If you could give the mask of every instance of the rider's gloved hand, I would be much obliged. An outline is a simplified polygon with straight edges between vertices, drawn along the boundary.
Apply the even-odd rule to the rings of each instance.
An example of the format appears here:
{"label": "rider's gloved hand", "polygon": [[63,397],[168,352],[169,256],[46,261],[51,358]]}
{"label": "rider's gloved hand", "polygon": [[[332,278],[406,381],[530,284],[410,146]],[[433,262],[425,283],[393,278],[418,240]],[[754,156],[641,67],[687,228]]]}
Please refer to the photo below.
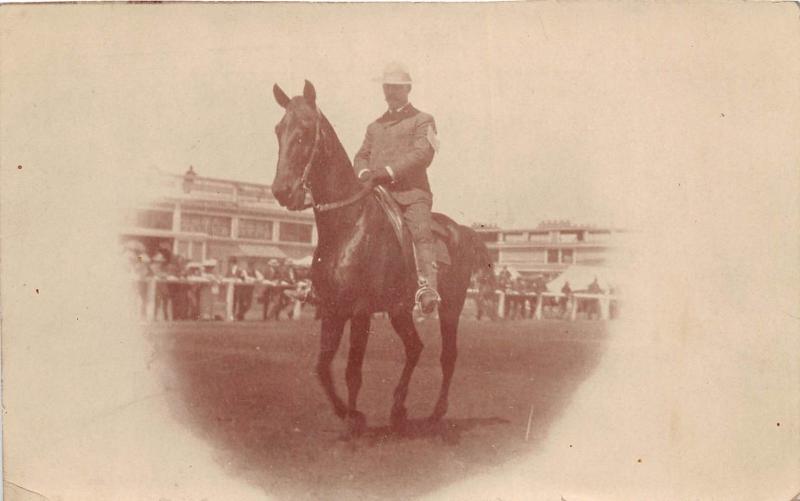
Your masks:
{"label": "rider's gloved hand", "polygon": [[374,186],[391,182],[393,179],[387,167],[374,170],[369,170],[365,169],[360,172],[358,176],[359,181],[360,181],[366,185]]}

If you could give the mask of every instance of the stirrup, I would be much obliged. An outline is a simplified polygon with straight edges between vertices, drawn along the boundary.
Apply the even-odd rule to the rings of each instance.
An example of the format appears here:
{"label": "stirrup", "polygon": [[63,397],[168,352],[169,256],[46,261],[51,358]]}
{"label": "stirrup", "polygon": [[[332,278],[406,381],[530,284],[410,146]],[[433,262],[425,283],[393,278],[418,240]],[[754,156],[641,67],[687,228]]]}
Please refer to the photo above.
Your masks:
{"label": "stirrup", "polygon": [[433,301],[437,303],[441,303],[441,297],[437,291],[433,288],[428,285],[427,281],[420,280],[419,284],[419,288],[416,292],[415,297],[415,302],[420,312],[425,313],[423,307],[421,303],[421,299],[424,294],[433,293],[434,297]]}

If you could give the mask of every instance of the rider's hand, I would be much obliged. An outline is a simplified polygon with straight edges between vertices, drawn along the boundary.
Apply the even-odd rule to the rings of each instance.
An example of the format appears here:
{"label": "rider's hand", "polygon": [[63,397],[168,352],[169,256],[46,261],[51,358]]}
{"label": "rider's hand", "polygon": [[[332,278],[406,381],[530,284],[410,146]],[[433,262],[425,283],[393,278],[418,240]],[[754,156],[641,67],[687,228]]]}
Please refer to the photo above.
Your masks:
{"label": "rider's hand", "polygon": [[359,174],[358,179],[365,187],[373,188],[378,185],[390,183],[393,179],[387,168],[383,168],[375,170],[362,170]]}
{"label": "rider's hand", "polygon": [[359,181],[365,184],[372,184],[373,179],[373,175],[371,171],[366,169],[364,169],[359,173],[358,178]]}

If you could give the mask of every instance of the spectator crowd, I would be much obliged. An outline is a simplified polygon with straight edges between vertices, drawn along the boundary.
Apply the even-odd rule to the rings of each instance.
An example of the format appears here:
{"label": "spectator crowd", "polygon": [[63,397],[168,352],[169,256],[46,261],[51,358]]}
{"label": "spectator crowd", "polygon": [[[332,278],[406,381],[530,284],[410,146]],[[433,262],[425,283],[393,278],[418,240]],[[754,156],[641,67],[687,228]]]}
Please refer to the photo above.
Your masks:
{"label": "spectator crowd", "polygon": [[[225,316],[228,284],[233,285],[232,310],[234,319],[242,321],[256,302],[261,306],[261,319],[266,320],[279,320],[284,312],[288,318],[298,314],[310,290],[309,271],[307,267],[297,266],[289,259],[271,259],[259,268],[254,262],[240,263],[236,257],[230,257],[224,273],[217,259],[207,259],[201,262],[190,261],[180,255],[161,249],[149,255],[145,250],[125,248],[125,257],[139,303],[139,313],[142,318],[147,318],[148,301],[154,301],[153,318],[157,320],[223,320]],[[150,298],[148,290],[154,285],[154,298]]]}
{"label": "spectator crowd", "polygon": [[[261,311],[248,317],[276,321],[284,314],[288,319],[299,314],[311,295],[310,269],[306,266],[298,266],[289,259],[271,259],[259,266],[253,259],[242,263],[235,257],[229,258],[224,272],[219,261],[212,258],[200,262],[190,261],[163,248],[148,254],[144,248],[125,247],[125,257],[139,303],[141,318],[148,318],[148,304],[152,305],[152,319],[169,321],[186,320],[224,320],[227,312],[237,321],[243,321],[256,303]],[[538,307],[541,318],[567,318],[575,306],[576,317],[601,318],[599,300],[580,300],[574,294],[609,295],[613,297],[617,292],[612,288],[605,290],[596,278],[585,288],[573,290],[569,281],[565,281],[559,291],[548,290],[548,277],[543,275],[530,277],[516,276],[505,265],[498,273],[493,265],[475,274],[471,286],[475,302],[477,319],[533,319]],[[614,319],[618,314],[618,302],[611,299],[609,317]],[[229,286],[233,286],[232,297],[227,294]],[[226,307],[228,300],[232,302],[231,308]]]}
{"label": "spectator crowd", "polygon": [[[473,278],[472,288],[475,292],[476,317],[480,321],[484,316],[496,321],[502,312],[503,319],[529,319],[533,318],[541,300],[541,314],[543,318],[567,318],[573,301],[577,301],[575,294],[580,293],[599,295],[608,294],[613,296],[617,292],[612,288],[606,290],[601,287],[596,277],[586,288],[573,290],[568,281],[563,284],[560,291],[549,291],[547,284],[547,278],[542,275],[532,277],[514,276],[506,265],[496,274],[493,266],[477,273]],[[600,317],[600,305],[598,300],[577,302],[577,315],[588,319]],[[611,318],[615,318],[617,305],[615,301],[611,301]],[[561,292],[557,295],[542,295],[550,292]]]}

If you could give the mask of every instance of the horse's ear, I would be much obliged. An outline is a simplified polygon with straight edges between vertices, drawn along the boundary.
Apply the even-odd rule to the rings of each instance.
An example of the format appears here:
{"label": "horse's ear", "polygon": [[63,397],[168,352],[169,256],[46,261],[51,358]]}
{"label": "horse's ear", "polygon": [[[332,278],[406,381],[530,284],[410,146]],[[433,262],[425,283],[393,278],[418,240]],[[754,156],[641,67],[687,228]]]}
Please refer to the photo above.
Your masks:
{"label": "horse's ear", "polygon": [[275,98],[277,102],[281,107],[286,108],[290,101],[290,99],[280,87],[276,83],[273,87],[273,93]]}
{"label": "horse's ear", "polygon": [[316,102],[316,93],[315,89],[313,85],[309,80],[305,80],[305,84],[303,92],[303,96],[311,108],[316,107],[315,100]]}

